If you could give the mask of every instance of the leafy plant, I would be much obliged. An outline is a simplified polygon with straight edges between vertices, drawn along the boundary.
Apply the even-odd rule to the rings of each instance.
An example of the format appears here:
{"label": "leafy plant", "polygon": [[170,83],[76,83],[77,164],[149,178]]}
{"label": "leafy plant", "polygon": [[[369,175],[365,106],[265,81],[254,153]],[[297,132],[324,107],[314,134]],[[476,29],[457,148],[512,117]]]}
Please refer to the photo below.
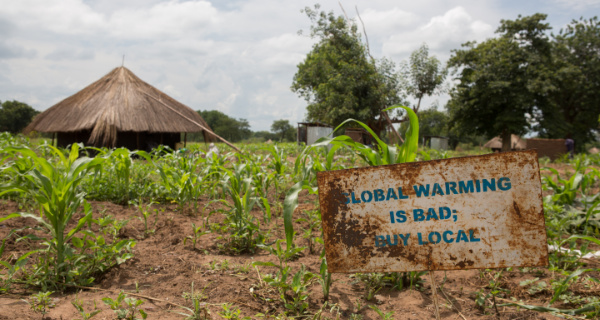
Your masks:
{"label": "leafy plant", "polygon": [[[92,222],[92,213],[91,208],[84,199],[84,193],[77,189],[86,174],[103,163],[105,159],[95,158],[79,157],[79,145],[73,144],[67,158],[60,150],[51,146],[47,146],[58,159],[57,165],[37,155],[33,150],[23,147],[10,147],[2,150],[14,158],[2,168],[2,173],[20,177],[12,182],[0,186],[0,195],[12,192],[19,192],[33,196],[39,208],[40,216],[27,213],[15,213],[7,216],[1,220],[19,217],[35,219],[52,237],[44,241],[46,247],[43,251],[51,253],[42,268],[45,272],[42,276],[42,286],[50,285],[57,288],[65,282],[69,282],[79,278],[79,274],[71,272],[66,262],[78,262],[70,259],[74,257],[69,243],[84,226]],[[67,226],[82,204],[84,205],[84,215],[71,230],[67,230]],[[23,166],[28,170],[20,170]]]}
{"label": "leafy plant", "polygon": [[192,225],[192,229],[193,233],[192,236],[187,236],[183,241],[184,246],[189,238],[190,239],[192,240],[193,247],[192,245],[193,250],[197,249],[196,248],[197,239],[203,235],[208,234],[211,232],[209,231],[202,231],[203,227],[204,226],[201,226],[197,227],[193,222]]}
{"label": "leafy plant", "polygon": [[82,317],[82,320],[88,320],[92,318],[102,311],[103,310],[97,309],[97,307],[95,301],[94,302],[94,309],[91,313],[86,312],[83,306],[83,302],[76,297],[74,301],[71,302],[72,304],[76,309]]}
{"label": "leafy plant", "polygon": [[325,257],[323,253],[321,256],[321,261],[320,270],[319,272],[320,278],[318,278],[318,281],[321,285],[325,301],[329,300],[329,295],[332,283],[333,282],[331,273],[328,272],[327,266],[327,262]]}
{"label": "leafy plant", "polygon": [[232,319],[239,320],[237,319],[244,320],[249,320],[252,318],[248,317],[240,317],[241,311],[240,309],[229,303],[226,303],[222,305],[223,310],[219,313],[220,316],[225,319]]}
{"label": "leafy plant", "polygon": [[286,309],[290,310],[293,314],[302,315],[308,310],[308,291],[307,289],[315,275],[305,269],[304,264],[299,271],[294,274],[290,284],[289,278],[292,274],[291,269],[287,264],[286,255],[287,251],[281,248],[281,244],[282,240],[277,240],[275,247],[262,246],[263,248],[276,255],[279,260],[279,264],[268,262],[254,262],[253,266],[263,266],[277,268],[278,273],[266,275],[262,280],[279,291],[280,297]]}
{"label": "leafy plant", "polygon": [[184,292],[182,296],[186,301],[192,301],[192,308],[184,307],[180,307],[189,312],[189,313],[170,311],[184,316],[186,320],[203,320],[210,319],[210,313],[206,307],[206,305],[200,301],[206,298],[203,293],[206,287],[199,293],[195,293],[194,288],[194,282],[192,282],[191,287],[191,293]]}
{"label": "leafy plant", "polygon": [[36,294],[31,295],[29,304],[31,308],[34,312],[38,312],[42,314],[42,318],[48,312],[47,308],[50,308],[55,306],[50,297],[50,295],[54,292],[50,291],[45,292],[39,292]]}
{"label": "leafy plant", "polygon": [[[27,254],[23,255],[17,259],[17,260],[12,266],[9,262],[0,260],[0,265],[4,266],[5,270],[6,270],[6,274],[0,273],[0,293],[6,292],[11,288],[15,274],[26,265],[29,255],[34,252],[30,252]],[[6,239],[4,239],[0,248],[0,258],[5,250],[6,243]],[[4,219],[0,218],[1,223]]]}
{"label": "leafy plant", "polygon": [[219,211],[226,213],[226,218],[225,222],[229,233],[229,248],[235,252],[239,253],[244,252],[252,252],[258,245],[263,243],[265,239],[264,234],[260,232],[260,222],[250,213],[256,205],[257,206],[258,199],[254,195],[254,190],[250,185],[250,180],[242,177],[241,171],[242,169],[239,165],[233,172],[228,170],[226,178],[222,184],[225,191],[233,203],[233,205],[224,200],[217,200],[227,206],[225,210],[219,209]]}
{"label": "leafy plant", "polygon": [[386,313],[385,313],[379,309],[376,305],[369,305],[369,307],[373,310],[384,320],[388,320],[393,319],[394,311],[390,311]]}
{"label": "leafy plant", "polygon": [[144,236],[147,236],[154,233],[155,229],[158,219],[159,212],[158,209],[154,209],[154,223],[153,221],[151,228],[150,226],[149,228],[148,221],[152,213],[150,210],[152,203],[151,201],[147,206],[139,205],[141,215],[142,216],[138,218],[144,222]]}
{"label": "leafy plant", "polygon": [[112,309],[116,314],[118,319],[135,320],[141,320],[135,316],[138,314],[141,315],[143,320],[147,318],[147,313],[143,310],[138,307],[143,304],[143,301],[141,300],[128,297],[125,293],[121,291],[115,300],[106,297],[101,300]]}
{"label": "leafy plant", "polygon": [[[343,127],[348,123],[354,122],[362,127],[373,136],[377,144],[373,149],[361,143],[355,141],[348,136],[342,135],[332,138],[327,137],[319,139],[315,144],[305,148],[301,155],[296,159],[295,168],[295,172],[300,178],[298,182],[293,186],[289,190],[284,201],[284,223],[287,245],[288,248],[292,248],[294,233],[292,221],[292,215],[298,204],[298,195],[300,191],[306,189],[313,193],[319,192],[315,187],[316,171],[330,170],[333,165],[333,158],[336,151],[340,148],[349,148],[354,152],[369,165],[372,166],[410,162],[415,160],[418,144],[418,137],[419,127],[418,118],[415,112],[410,108],[403,106],[393,106],[382,111],[384,112],[397,108],[401,108],[406,110],[410,124],[406,133],[406,138],[404,143],[400,146],[390,146],[383,141],[365,124],[359,121],[352,119],[348,119],[335,128],[334,132]],[[330,144],[332,145],[326,156],[326,161],[324,165],[320,163],[307,159],[310,152],[321,147],[325,147]]]}

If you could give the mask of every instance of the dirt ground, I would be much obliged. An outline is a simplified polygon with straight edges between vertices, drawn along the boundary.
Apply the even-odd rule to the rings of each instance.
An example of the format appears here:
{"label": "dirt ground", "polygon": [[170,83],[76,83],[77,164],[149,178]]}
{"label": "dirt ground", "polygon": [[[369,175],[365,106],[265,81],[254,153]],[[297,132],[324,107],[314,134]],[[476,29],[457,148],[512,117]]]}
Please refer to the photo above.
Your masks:
{"label": "dirt ground", "polygon": [[[105,297],[116,298],[120,290],[145,301],[140,307],[148,313],[148,319],[184,319],[185,317],[173,312],[186,312],[180,306],[192,307],[183,297],[184,292],[191,292],[192,282],[196,292],[203,292],[205,306],[210,312],[210,319],[221,319],[222,305],[228,302],[241,310],[241,316],[258,319],[258,314],[277,315],[286,312],[276,291],[259,279],[257,269],[250,265],[255,261],[269,261],[277,263],[276,257],[261,249],[251,255],[228,255],[220,250],[218,244],[223,243],[218,234],[212,233],[201,237],[194,251],[190,240],[184,246],[184,239],[192,234],[192,222],[201,225],[209,209],[192,214],[177,212],[176,205],[153,205],[165,211],[159,215],[155,233],[144,238],[144,226],[136,207],[122,206],[106,202],[92,202],[95,216],[102,212],[123,220],[130,220],[119,237],[138,239],[134,249],[135,257],[103,274],[89,289],[74,288],[68,292],[51,294],[55,305],[45,316],[34,312],[25,301],[36,289],[15,285],[8,294],[0,295],[0,319],[82,319],[71,303],[78,297],[88,312],[92,311],[95,305],[102,311],[92,319],[116,319],[115,313],[100,300]],[[367,305],[376,305],[384,312],[394,311],[393,319],[434,319],[434,307],[429,275],[423,276],[424,282],[420,288],[400,291],[387,288],[380,290],[371,301],[364,301],[364,283],[356,283],[348,274],[335,274],[329,301],[322,311],[322,319],[351,319],[352,313],[362,315],[365,320],[382,318]],[[442,319],[561,319],[548,314],[508,307],[498,307],[499,317],[492,308],[482,310],[475,303],[476,292],[480,290],[489,291],[487,287],[491,275],[477,270],[459,270],[461,271],[435,272]],[[517,269],[503,273],[501,287],[510,290],[509,296],[533,305],[545,305],[551,296],[551,292],[543,292],[531,295],[519,285],[520,281],[537,277],[549,283],[553,273],[544,268],[523,270]],[[305,254],[289,264],[297,271],[303,263],[310,272],[318,274],[320,263],[318,246],[315,254]],[[324,305],[322,287],[315,281],[310,287],[310,314],[316,314]],[[9,240],[1,260],[10,261],[28,251],[30,246]],[[34,223],[25,219],[12,219],[0,223],[0,238],[4,238],[10,230]],[[282,220],[279,215],[271,227],[270,241],[284,238]],[[17,211],[16,203],[4,200],[0,202],[0,218]],[[302,192],[298,211],[310,209],[314,206],[314,198]],[[581,295],[600,295],[600,288],[574,288]],[[267,267],[258,267],[262,274],[276,271]],[[198,207],[203,208],[209,199],[200,199]],[[297,245],[306,245],[305,240],[297,236]],[[223,218],[215,214],[210,221],[219,222]],[[558,304],[553,307],[568,309],[573,306]],[[591,267],[599,267],[598,261],[590,261]],[[301,230],[303,225],[296,223],[295,230]],[[262,213],[256,209],[255,214],[262,217]],[[500,299],[498,303],[507,302]]]}

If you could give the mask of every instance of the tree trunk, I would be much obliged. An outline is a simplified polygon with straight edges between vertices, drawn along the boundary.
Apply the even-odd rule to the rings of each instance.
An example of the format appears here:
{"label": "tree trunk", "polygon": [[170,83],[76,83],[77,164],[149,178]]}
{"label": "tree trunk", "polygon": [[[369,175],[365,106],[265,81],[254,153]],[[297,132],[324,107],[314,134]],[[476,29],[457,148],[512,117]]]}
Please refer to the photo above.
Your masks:
{"label": "tree trunk", "polygon": [[507,151],[511,151],[511,133],[508,129],[504,129],[501,136],[502,143],[502,147],[501,151],[503,152]]}

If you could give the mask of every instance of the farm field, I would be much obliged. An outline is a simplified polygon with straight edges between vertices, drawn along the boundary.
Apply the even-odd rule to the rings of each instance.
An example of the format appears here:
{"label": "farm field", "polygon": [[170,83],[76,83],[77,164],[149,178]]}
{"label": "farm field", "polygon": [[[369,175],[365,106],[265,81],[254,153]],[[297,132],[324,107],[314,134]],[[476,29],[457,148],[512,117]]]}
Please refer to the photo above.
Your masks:
{"label": "farm field", "polygon": [[[94,150],[95,156],[79,159],[80,149],[60,150],[2,134],[0,144],[3,159],[0,210],[0,319],[376,319],[435,319],[429,275],[424,272],[356,274],[328,274],[321,253],[323,249],[315,174],[319,171],[409,161],[411,154],[417,161],[466,155],[413,148],[395,156],[337,139],[329,154],[322,147],[306,150],[293,144],[238,145],[244,152],[237,154],[220,145],[220,155],[203,158],[202,145],[193,145],[185,152],[136,153],[124,149]],[[520,268],[435,272],[442,319],[594,319],[600,316],[600,258],[588,254],[600,251],[600,156],[581,155],[554,163],[540,159],[548,241],[554,247],[548,268]]]}

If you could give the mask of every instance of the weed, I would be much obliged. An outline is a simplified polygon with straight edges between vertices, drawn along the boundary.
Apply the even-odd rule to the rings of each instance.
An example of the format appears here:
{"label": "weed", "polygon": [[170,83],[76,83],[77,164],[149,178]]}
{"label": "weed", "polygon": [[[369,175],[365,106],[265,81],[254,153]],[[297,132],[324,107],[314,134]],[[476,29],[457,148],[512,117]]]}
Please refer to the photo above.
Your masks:
{"label": "weed", "polygon": [[197,239],[203,235],[208,234],[211,232],[209,231],[202,231],[203,226],[201,226],[197,227],[193,222],[192,224],[192,229],[193,233],[192,236],[187,236],[183,241],[183,245],[185,245],[188,239],[192,240],[193,247],[192,245],[193,250],[197,249],[196,248]]}
{"label": "weed", "polygon": [[39,292],[30,296],[30,301],[23,300],[27,302],[32,310],[37,313],[42,313],[42,319],[48,311],[47,309],[55,306],[50,297],[50,295],[54,292],[50,291],[45,292]]}
{"label": "weed", "polygon": [[373,305],[369,305],[369,309],[370,308],[376,312],[383,320],[388,320],[393,319],[394,311],[392,311],[385,313],[378,308],[377,306]]}
{"label": "weed", "polygon": [[222,305],[223,310],[219,313],[220,316],[225,319],[245,320],[249,320],[252,318],[248,317],[240,317],[241,311],[241,310],[234,305],[229,303],[226,303]]}
{"label": "weed", "polygon": [[80,320],[88,320],[90,319],[102,311],[102,310],[98,309],[96,305],[96,302],[94,300],[94,310],[90,312],[86,312],[83,306],[83,302],[79,299],[76,297],[74,301],[71,301],[72,305],[74,306],[81,316],[83,318]]}
{"label": "weed", "polygon": [[141,320],[135,316],[138,314],[141,315],[143,320],[147,318],[147,313],[142,309],[138,307],[143,304],[143,301],[141,300],[128,297],[124,292],[120,292],[117,298],[113,300],[113,299],[106,297],[101,300],[112,309],[116,313],[117,319],[136,320]]}
{"label": "weed", "polygon": [[203,320],[210,319],[210,313],[206,307],[206,305],[200,301],[208,298],[203,294],[206,288],[205,286],[199,294],[194,291],[194,282],[192,282],[191,287],[191,293],[185,292],[181,296],[187,301],[192,301],[192,308],[184,307],[179,307],[190,312],[188,313],[170,311],[181,315],[186,316],[185,320]]}
{"label": "weed", "polygon": [[[148,221],[152,213],[150,210],[153,203],[154,202],[151,202],[145,206],[140,204],[138,207],[142,216],[137,218],[144,222],[144,237],[148,237],[147,236],[152,234],[155,232],[155,228],[158,221],[159,211],[158,209],[154,209],[154,221],[151,226],[151,228],[148,224]],[[164,209],[161,210],[164,212]]]}

